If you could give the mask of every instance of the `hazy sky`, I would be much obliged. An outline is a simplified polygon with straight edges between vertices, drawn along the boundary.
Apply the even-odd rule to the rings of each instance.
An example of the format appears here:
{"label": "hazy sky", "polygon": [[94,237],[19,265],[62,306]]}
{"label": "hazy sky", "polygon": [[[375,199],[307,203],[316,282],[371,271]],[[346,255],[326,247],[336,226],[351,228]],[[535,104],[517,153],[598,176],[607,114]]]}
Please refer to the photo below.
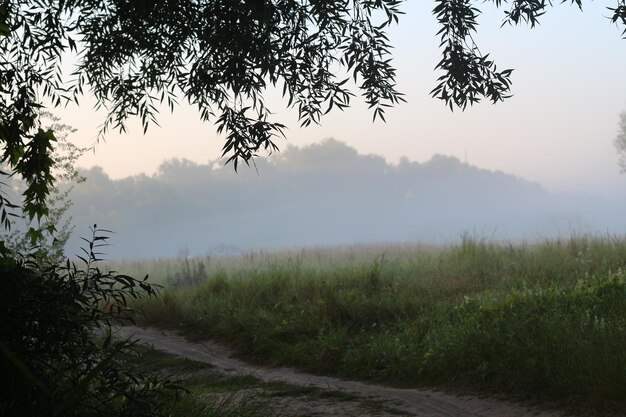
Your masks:
{"label": "hazy sky", "polygon": [[[358,97],[346,112],[334,112],[322,120],[322,126],[299,129],[295,110],[286,109],[278,94],[273,93],[269,108],[277,114],[275,119],[288,125],[288,140],[278,144],[284,148],[289,144],[300,146],[332,137],[350,144],[362,153],[376,153],[393,163],[403,156],[415,161],[427,161],[436,153],[456,156],[482,168],[505,171],[540,183],[552,191],[580,191],[606,193],[626,193],[626,175],[620,175],[612,142],[617,132],[618,114],[626,109],[626,40],[621,39],[621,31],[606,18],[610,13],[605,7],[615,5],[615,0],[586,2],[582,14],[577,8],[558,4],[543,17],[540,26],[531,30],[524,26],[499,28],[504,14],[488,4],[476,3],[484,12],[480,20],[479,34],[475,38],[481,50],[490,52],[500,68],[513,68],[513,98],[496,105],[486,102],[465,110],[452,112],[439,101],[428,96],[439,75],[432,70],[440,58],[436,34],[438,27],[431,13],[434,2],[410,0],[403,5],[406,14],[391,32],[399,89],[406,94],[407,102],[387,112],[387,123],[371,123],[372,115]],[[100,164],[114,179],[143,172],[152,174],[164,159],[178,157],[201,163],[218,158],[223,141],[211,124],[201,123],[197,112],[191,107],[183,106],[176,109],[173,115],[164,112],[160,119],[161,127],[153,126],[144,138],[138,123],[130,123],[130,133],[125,135],[109,134],[105,143],[98,144],[95,154],[86,155],[79,163],[83,168]],[[71,137],[75,143],[86,146],[94,142],[104,114],[93,111],[93,102],[86,96],[80,105],[54,111],[64,122],[80,130]]]}

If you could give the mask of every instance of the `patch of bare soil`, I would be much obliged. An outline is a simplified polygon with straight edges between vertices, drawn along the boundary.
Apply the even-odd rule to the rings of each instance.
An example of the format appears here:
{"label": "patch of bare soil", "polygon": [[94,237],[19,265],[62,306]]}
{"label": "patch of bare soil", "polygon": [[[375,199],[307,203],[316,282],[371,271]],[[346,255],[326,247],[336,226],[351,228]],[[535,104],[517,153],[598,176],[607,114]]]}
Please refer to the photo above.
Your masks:
{"label": "patch of bare soil", "polygon": [[[524,405],[498,399],[469,396],[457,396],[437,391],[394,388],[324,376],[311,375],[287,367],[273,368],[263,368],[242,361],[233,357],[234,352],[224,346],[212,341],[197,343],[188,341],[181,335],[175,332],[130,326],[119,329],[121,334],[160,350],[194,360],[211,364],[220,372],[228,376],[252,375],[266,382],[276,382],[305,387],[312,387],[331,392],[341,392],[354,395],[321,397],[307,394],[275,396],[271,397],[272,405],[276,405],[279,411],[284,409],[286,415],[335,416],[352,416],[375,417],[401,414],[423,417],[560,417],[565,415],[561,412],[540,410],[528,405]],[[257,394],[248,390],[243,390],[236,395],[247,399]]]}

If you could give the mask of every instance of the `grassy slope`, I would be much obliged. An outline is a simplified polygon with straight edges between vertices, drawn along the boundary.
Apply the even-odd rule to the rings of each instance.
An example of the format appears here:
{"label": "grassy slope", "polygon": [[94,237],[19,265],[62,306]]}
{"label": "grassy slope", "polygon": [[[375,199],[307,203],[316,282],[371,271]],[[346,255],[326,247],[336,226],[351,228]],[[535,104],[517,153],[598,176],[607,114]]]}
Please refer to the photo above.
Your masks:
{"label": "grassy slope", "polygon": [[465,238],[460,245],[443,249],[403,247],[340,251],[336,253],[316,251],[250,257],[233,266],[208,259],[169,265],[172,278],[161,299],[142,304],[147,324],[181,327],[200,336],[218,338],[234,344],[245,357],[270,363],[295,365],[306,370],[405,385],[438,385],[568,402],[588,410],[626,410],[626,276],[622,271],[626,263],[626,240],[578,237],[565,241],[550,241],[530,246],[499,245]]}

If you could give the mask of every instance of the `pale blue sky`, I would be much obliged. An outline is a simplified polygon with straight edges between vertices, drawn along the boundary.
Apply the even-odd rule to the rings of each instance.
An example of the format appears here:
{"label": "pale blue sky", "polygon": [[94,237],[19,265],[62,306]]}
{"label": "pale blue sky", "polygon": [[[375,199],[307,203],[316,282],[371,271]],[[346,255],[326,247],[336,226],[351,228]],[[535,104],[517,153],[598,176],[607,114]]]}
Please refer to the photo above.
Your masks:
{"label": "pale blue sky", "polygon": [[[435,2],[409,0],[403,5],[406,14],[391,32],[395,65],[398,70],[398,88],[405,94],[408,102],[388,111],[387,123],[371,123],[371,114],[358,98],[348,111],[329,114],[318,127],[299,129],[294,110],[285,109],[276,93],[271,108],[277,113],[277,119],[289,125],[288,140],[278,144],[300,146],[332,137],[350,144],[361,152],[383,155],[388,161],[397,161],[402,155],[414,161],[425,161],[437,153],[456,156],[482,168],[505,171],[540,183],[552,191],[579,191],[623,194],[626,190],[626,175],[620,175],[612,142],[617,132],[618,114],[626,109],[626,40],[621,39],[621,30],[609,22],[606,7],[613,5],[614,0],[587,2],[583,14],[571,6],[557,5],[543,18],[540,26],[531,30],[523,26],[499,28],[503,14],[488,4],[475,2],[484,11],[476,40],[483,51],[488,51],[501,68],[513,68],[513,98],[495,105],[485,102],[463,112],[451,112],[440,101],[430,98],[429,91],[435,86],[438,75],[433,69],[439,58],[436,22],[430,11]],[[138,123],[130,123],[131,131],[128,135],[108,134],[106,143],[98,144],[95,154],[86,155],[79,163],[83,166],[100,165],[114,178],[145,172],[151,174],[164,159],[176,157],[201,162],[217,159],[223,139],[216,135],[214,125],[201,123],[194,109],[182,106],[171,115],[163,112],[160,127],[153,126],[144,138]],[[86,97],[79,106],[55,112],[67,123],[80,130],[71,140],[82,145],[92,144],[104,115],[91,109],[93,102]]]}

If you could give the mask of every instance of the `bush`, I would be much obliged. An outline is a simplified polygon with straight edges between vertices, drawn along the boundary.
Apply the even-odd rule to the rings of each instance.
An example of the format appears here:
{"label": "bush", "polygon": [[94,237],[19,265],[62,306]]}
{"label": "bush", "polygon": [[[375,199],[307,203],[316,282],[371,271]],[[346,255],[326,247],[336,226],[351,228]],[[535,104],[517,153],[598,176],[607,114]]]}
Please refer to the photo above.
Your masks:
{"label": "bush", "polygon": [[2,285],[0,293],[0,398],[0,416],[169,416],[169,405],[182,389],[171,381],[128,371],[122,364],[123,358],[134,354],[132,341],[112,338],[114,327],[132,320],[127,303],[131,300],[156,295],[156,288],[147,282],[113,272],[103,273],[97,266],[99,259],[98,249],[106,244],[107,236],[94,225],[91,239],[87,239],[88,246],[80,260],[81,267],[69,262],[62,266],[51,264],[47,265],[35,257],[6,251],[0,259],[0,274]]}

